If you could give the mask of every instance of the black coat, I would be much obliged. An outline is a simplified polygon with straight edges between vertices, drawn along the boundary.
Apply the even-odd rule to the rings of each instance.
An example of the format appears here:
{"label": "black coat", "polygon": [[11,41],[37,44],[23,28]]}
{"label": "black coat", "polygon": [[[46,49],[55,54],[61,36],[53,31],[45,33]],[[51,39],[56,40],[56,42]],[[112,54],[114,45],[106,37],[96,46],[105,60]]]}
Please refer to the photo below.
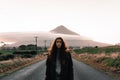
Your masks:
{"label": "black coat", "polygon": [[[72,61],[71,54],[69,53],[64,52],[62,56],[61,54],[61,58],[60,61],[61,67],[60,80],[73,80],[73,62]],[[50,56],[48,56],[46,63],[46,76],[45,80],[56,80],[56,76],[55,78],[56,74],[56,70],[55,72],[56,68],[56,59],[54,55],[54,57]]]}

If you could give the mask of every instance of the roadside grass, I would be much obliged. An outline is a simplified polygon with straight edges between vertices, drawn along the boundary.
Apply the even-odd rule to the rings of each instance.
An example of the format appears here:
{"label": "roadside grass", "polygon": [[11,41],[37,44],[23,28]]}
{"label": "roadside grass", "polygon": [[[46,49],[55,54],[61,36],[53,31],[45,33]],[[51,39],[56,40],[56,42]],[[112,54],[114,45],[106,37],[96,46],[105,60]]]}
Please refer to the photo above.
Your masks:
{"label": "roadside grass", "polygon": [[118,80],[120,80],[120,46],[110,46],[106,47],[99,47],[101,48],[97,47],[98,48],[94,47],[87,47],[80,49],[75,49],[74,52],[77,60],[79,60],[85,63],[86,64],[90,65],[100,70],[105,71],[105,73],[107,73],[109,75],[114,77]]}
{"label": "roadside grass", "polygon": [[0,55],[3,54],[7,54],[5,55],[10,54],[11,54],[16,50],[0,50]]}
{"label": "roadside grass", "polygon": [[35,63],[37,62],[45,59],[45,56],[43,55],[36,55],[35,57],[31,58],[17,58],[9,60],[3,61],[0,62],[0,77],[2,77],[11,73],[25,67]]}
{"label": "roadside grass", "polygon": [[98,53],[104,53],[109,54],[115,52],[119,52],[120,54],[120,46],[109,46],[107,47],[85,47],[81,49],[77,49],[73,50],[78,54],[85,53],[97,54]]}

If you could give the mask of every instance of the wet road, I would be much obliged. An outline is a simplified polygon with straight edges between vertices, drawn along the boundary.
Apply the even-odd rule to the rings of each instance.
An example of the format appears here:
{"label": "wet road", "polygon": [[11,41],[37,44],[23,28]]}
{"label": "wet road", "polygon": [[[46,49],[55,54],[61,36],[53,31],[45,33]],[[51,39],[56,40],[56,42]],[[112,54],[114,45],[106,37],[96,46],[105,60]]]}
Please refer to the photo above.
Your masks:
{"label": "wet road", "polygon": [[[39,62],[24,68],[13,73],[8,75],[1,78],[0,79],[1,80],[45,80],[45,72],[46,68],[45,63],[46,60],[41,61]],[[110,79],[112,78],[108,76],[102,72],[98,71],[99,70],[94,69],[91,67],[87,65],[77,61],[73,59],[73,63],[74,67],[73,66],[74,70],[74,80],[113,80],[115,79]]]}

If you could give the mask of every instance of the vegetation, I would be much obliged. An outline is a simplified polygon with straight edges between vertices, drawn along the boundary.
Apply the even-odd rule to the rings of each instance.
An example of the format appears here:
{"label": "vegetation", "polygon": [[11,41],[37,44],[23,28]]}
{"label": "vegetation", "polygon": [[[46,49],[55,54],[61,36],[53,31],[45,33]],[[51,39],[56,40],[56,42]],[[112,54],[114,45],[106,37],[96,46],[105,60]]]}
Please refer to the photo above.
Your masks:
{"label": "vegetation", "polygon": [[89,61],[90,57],[92,59],[93,58],[95,62],[99,63],[103,63],[107,66],[116,67],[116,68],[120,68],[120,46],[109,46],[107,47],[98,47],[100,48],[96,47],[85,47],[81,49],[76,49],[74,50],[81,58],[86,60],[87,58]]}
{"label": "vegetation", "polygon": [[23,51],[19,52],[21,51],[17,52],[19,51],[13,53],[13,54],[22,58],[30,58],[35,56],[36,54],[37,56],[37,52],[35,51]]}
{"label": "vegetation", "polygon": [[77,49],[73,50],[78,54],[85,53],[92,53],[93,54],[102,52],[101,51],[101,49],[99,48],[89,47],[85,47],[81,49]]}
{"label": "vegetation", "polygon": [[120,67],[120,58],[112,59],[114,58],[109,58],[102,61],[108,66],[112,66],[117,68]]}
{"label": "vegetation", "polygon": [[12,59],[15,57],[13,54],[9,54],[5,55],[0,55],[0,61]]}
{"label": "vegetation", "polygon": [[73,54],[73,56],[74,58],[83,62],[92,66],[97,69],[101,70],[105,72],[109,75],[114,77],[115,78],[117,79],[115,80],[120,80],[120,46],[109,46],[107,47],[85,47],[81,49],[76,49],[74,50],[76,54]]}
{"label": "vegetation", "polygon": [[29,65],[37,62],[44,59],[45,57],[46,56],[40,54],[36,56],[31,58],[16,58],[12,60],[2,61],[0,63],[0,77],[8,74],[19,69]]}
{"label": "vegetation", "polygon": [[78,54],[85,53],[97,54],[95,53],[102,53],[103,52],[107,54],[115,52],[120,52],[120,46],[109,46],[107,47],[85,47],[81,49],[77,49],[73,50]]}
{"label": "vegetation", "polygon": [[45,50],[40,47],[36,47],[36,45],[30,44],[28,45],[21,45],[17,47],[10,48],[4,47],[0,48],[0,76],[5,75],[6,75],[8,71],[8,74],[10,70],[10,73],[19,69],[23,67],[37,62],[38,61],[42,60],[46,57],[40,53],[45,52],[43,51]]}
{"label": "vegetation", "polygon": [[21,45],[17,47],[9,48],[5,48],[5,47],[0,49],[0,61],[12,59],[15,59],[13,58],[20,56],[18,57],[25,58],[31,58],[40,53],[44,52],[41,47],[36,47],[36,45],[30,44],[26,45]]}

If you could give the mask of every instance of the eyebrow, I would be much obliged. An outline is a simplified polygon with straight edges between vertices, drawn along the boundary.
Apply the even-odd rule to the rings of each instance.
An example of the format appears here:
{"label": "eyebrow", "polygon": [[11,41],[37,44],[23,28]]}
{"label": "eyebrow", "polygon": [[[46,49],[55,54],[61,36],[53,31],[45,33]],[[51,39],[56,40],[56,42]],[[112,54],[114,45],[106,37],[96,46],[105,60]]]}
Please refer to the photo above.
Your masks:
{"label": "eyebrow", "polygon": [[57,40],[56,42],[63,42],[61,40]]}

